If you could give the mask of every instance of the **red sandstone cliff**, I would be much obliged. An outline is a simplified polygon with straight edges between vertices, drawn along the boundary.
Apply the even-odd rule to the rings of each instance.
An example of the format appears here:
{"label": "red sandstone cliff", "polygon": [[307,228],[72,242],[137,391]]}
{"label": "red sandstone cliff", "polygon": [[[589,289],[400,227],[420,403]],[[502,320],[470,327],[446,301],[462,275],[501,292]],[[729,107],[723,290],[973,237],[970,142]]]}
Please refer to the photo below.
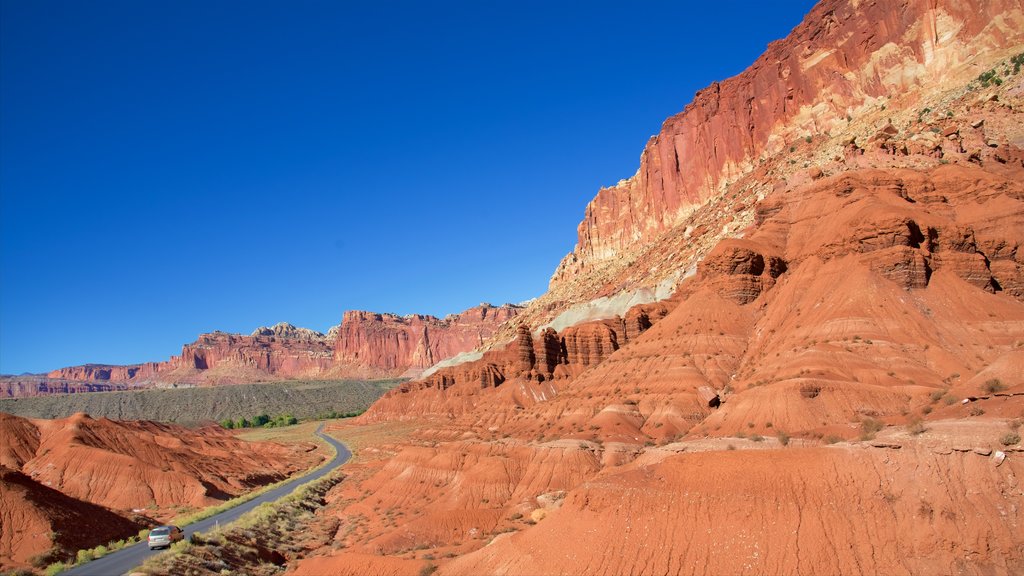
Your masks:
{"label": "red sandstone cliff", "polygon": [[212,385],[295,379],[317,379],[359,377],[396,377],[405,374],[416,374],[440,361],[474,349],[495,334],[502,324],[517,314],[520,308],[512,305],[495,306],[481,305],[441,319],[424,315],[401,316],[358,311],[345,312],[341,325],[324,334],[285,323],[258,328],[249,336],[218,331],[200,335],[196,341],[183,346],[181,354],[167,361],[124,366],[90,364],[57,369],[45,375],[7,376],[0,378],[0,397],[15,397],[51,394],[117,390],[175,384]]}
{"label": "red sandstone cliff", "polygon": [[[806,147],[804,139],[817,143],[838,134],[851,134],[852,124],[881,108],[927,108],[921,96],[939,86],[963,83],[981,73],[995,57],[1006,57],[1024,38],[1024,12],[1018,0],[978,2],[937,2],[914,0],[894,6],[887,2],[849,2],[845,0],[827,0],[819,3],[785,39],[771,43],[765,53],[741,74],[699,91],[684,111],[668,119],[643,150],[637,174],[599,192],[587,206],[574,251],[565,257],[552,277],[551,292],[544,302],[580,301],[628,285],[651,285],[693,265],[694,261],[663,261],[630,276],[624,270],[654,242],[681,226],[711,199],[723,194],[742,195],[735,183],[758,172],[748,190],[782,176],[783,169],[770,167],[772,156]],[[736,201],[736,219],[717,218],[712,234],[733,222],[730,235],[747,223],[743,213],[751,204]]]}
{"label": "red sandstone cliff", "polygon": [[520,308],[510,305],[495,307],[485,303],[477,307],[441,319],[431,316],[418,315],[402,316],[359,311],[345,312],[334,348],[334,358],[340,367],[350,366],[373,373],[395,376],[409,371],[418,372],[452,356],[475,349],[494,334],[502,324],[515,316]]}

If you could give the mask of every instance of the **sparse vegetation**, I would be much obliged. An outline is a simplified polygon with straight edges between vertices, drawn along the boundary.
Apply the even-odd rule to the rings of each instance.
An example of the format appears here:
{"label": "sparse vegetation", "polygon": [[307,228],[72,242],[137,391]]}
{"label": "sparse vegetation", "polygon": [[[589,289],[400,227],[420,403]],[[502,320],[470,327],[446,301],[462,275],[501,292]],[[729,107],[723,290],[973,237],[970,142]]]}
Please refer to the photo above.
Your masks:
{"label": "sparse vegetation", "polygon": [[791,438],[786,432],[782,431],[777,431],[777,438],[779,442],[782,446],[788,446],[790,442]]}
{"label": "sparse vegetation", "polygon": [[[998,86],[1002,84],[1002,80],[994,68],[982,73],[978,76],[977,80],[981,85],[983,87],[987,87],[994,84],[994,85]],[[1015,68],[1019,70],[1019,65],[1015,65]]]}
{"label": "sparse vegetation", "polygon": [[999,379],[995,378],[986,381],[982,386],[982,390],[986,393],[991,394],[1003,391],[1007,388]]}
{"label": "sparse vegetation", "polygon": [[884,428],[884,423],[873,418],[869,417],[862,420],[861,425],[861,440],[870,440],[875,438],[876,434]]}
{"label": "sparse vegetation", "polygon": [[802,397],[810,399],[816,398],[821,392],[821,387],[817,385],[813,384],[803,384],[800,388],[800,392]]}
{"label": "sparse vegetation", "polygon": [[[305,484],[289,495],[274,503],[266,503],[249,512],[232,525],[174,544],[168,552],[153,557],[143,565],[142,572],[152,574],[202,574],[217,573],[272,574],[279,573],[287,559],[283,552],[296,551],[299,540],[310,538],[309,531],[304,528],[317,510],[326,505],[325,494],[344,477],[336,472],[321,479]],[[325,533],[325,545],[330,537]]]}
{"label": "sparse vegetation", "polygon": [[398,384],[400,380],[340,381],[285,382],[209,387],[184,388],[60,395],[0,400],[0,411],[26,417],[51,419],[67,417],[77,412],[85,412],[96,418],[138,419],[193,424],[234,420],[236,427],[239,419],[250,419],[257,414],[274,414],[291,415],[300,421],[315,418],[345,417],[362,412],[385,392]]}
{"label": "sparse vegetation", "polygon": [[1009,446],[1017,444],[1021,442],[1021,436],[1015,432],[1007,433],[1007,434],[1000,438],[1000,443],[1005,446]]}
{"label": "sparse vegetation", "polygon": [[1015,75],[1019,73],[1022,65],[1024,65],[1024,52],[1011,57],[1010,61],[1013,66],[1013,74]]}
{"label": "sparse vegetation", "polygon": [[919,435],[925,432],[927,429],[924,425],[923,421],[919,419],[915,419],[907,424],[907,432],[913,435]]}

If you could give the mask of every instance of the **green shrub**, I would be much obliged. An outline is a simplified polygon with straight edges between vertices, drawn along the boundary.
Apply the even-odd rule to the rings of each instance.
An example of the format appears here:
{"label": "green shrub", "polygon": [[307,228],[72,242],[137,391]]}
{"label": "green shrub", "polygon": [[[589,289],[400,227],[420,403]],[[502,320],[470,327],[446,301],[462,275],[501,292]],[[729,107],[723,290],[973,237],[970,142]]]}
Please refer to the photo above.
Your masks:
{"label": "green shrub", "polygon": [[83,564],[91,561],[95,559],[95,557],[92,550],[79,550],[76,555],[76,564]]}
{"label": "green shrub", "polygon": [[46,567],[44,571],[44,576],[55,576],[60,573],[66,570],[68,567],[65,563],[61,562],[57,562]]}

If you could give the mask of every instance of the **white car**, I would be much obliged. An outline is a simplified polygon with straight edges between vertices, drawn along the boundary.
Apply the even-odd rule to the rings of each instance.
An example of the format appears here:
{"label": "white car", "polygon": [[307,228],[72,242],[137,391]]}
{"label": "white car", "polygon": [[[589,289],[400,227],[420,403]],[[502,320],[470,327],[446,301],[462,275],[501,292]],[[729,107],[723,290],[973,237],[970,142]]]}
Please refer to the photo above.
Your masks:
{"label": "white car", "polygon": [[184,536],[183,531],[177,526],[169,525],[155,528],[150,531],[148,538],[148,545],[151,550],[161,547],[168,547],[176,541],[183,540]]}

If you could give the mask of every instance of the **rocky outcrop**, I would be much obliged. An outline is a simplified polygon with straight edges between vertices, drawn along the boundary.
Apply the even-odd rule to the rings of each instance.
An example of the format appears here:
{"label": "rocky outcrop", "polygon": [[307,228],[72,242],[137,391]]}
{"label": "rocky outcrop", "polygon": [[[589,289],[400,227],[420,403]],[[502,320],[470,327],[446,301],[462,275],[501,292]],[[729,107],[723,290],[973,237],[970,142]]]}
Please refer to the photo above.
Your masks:
{"label": "rocky outcrop", "polygon": [[[666,315],[677,303],[670,301],[635,306],[626,313],[625,317],[581,323],[557,332],[549,327],[534,332],[524,323],[516,327],[516,339],[502,348],[485,352],[480,359],[440,369],[421,380],[401,384],[375,403],[363,417],[363,421],[378,421],[393,418],[407,418],[440,413],[454,415],[477,409],[480,395],[486,401],[487,391],[496,389],[509,380],[515,380],[531,391],[525,392],[526,388],[499,400],[503,406],[531,404],[556,392],[558,382],[574,377],[592,366],[598,365],[626,343],[638,337]],[[453,401],[452,396],[459,396],[459,401]]]}
{"label": "rocky outcrop", "polygon": [[332,336],[325,335],[321,333],[310,329],[298,327],[286,322],[282,322],[270,327],[260,327],[253,331],[250,336],[255,337],[259,336],[293,340],[318,341],[328,340],[333,341],[337,333],[336,327],[332,327],[328,334]]}
{"label": "rocky outcrop", "polygon": [[151,362],[149,363],[123,366],[115,365],[109,365],[89,364],[64,368],[51,371],[47,374],[48,378],[56,380],[64,380],[80,382],[126,382],[137,379],[141,380],[151,378],[162,368],[160,363]]}
{"label": "rocky outcrop", "polygon": [[510,305],[496,307],[489,304],[483,304],[463,312],[440,319],[432,316],[418,315],[402,316],[360,311],[345,312],[334,348],[334,359],[339,367],[352,367],[372,374],[396,376],[409,371],[416,373],[452,356],[475,349],[494,334],[500,326],[516,315],[520,308]]}
{"label": "rocky outcrop", "polygon": [[[723,191],[727,184],[755,171],[764,159],[796,143],[846,128],[852,118],[896,95],[917,94],[933,86],[967,79],[981,71],[965,65],[1024,41],[1024,8],[1014,0],[957,3],[914,0],[893,11],[888,4],[827,0],[819,3],[785,39],[771,43],[765,53],[744,73],[699,91],[683,112],[666,120],[658,134],[645,145],[637,174],[601,191],[587,206],[574,251],[565,258],[552,278],[553,286],[614,258],[623,258],[679,224],[700,205]],[[892,141],[897,129],[891,125],[872,142]],[[931,153],[940,138],[924,152]]]}
{"label": "rocky outcrop", "polygon": [[319,338],[308,338],[309,330],[295,338],[275,335],[244,336],[219,332],[201,335],[196,342],[184,346],[181,356],[171,359],[169,367],[191,369],[198,371],[236,369],[259,371],[282,379],[291,378],[312,378],[325,373],[332,367],[332,347],[321,334]]}

